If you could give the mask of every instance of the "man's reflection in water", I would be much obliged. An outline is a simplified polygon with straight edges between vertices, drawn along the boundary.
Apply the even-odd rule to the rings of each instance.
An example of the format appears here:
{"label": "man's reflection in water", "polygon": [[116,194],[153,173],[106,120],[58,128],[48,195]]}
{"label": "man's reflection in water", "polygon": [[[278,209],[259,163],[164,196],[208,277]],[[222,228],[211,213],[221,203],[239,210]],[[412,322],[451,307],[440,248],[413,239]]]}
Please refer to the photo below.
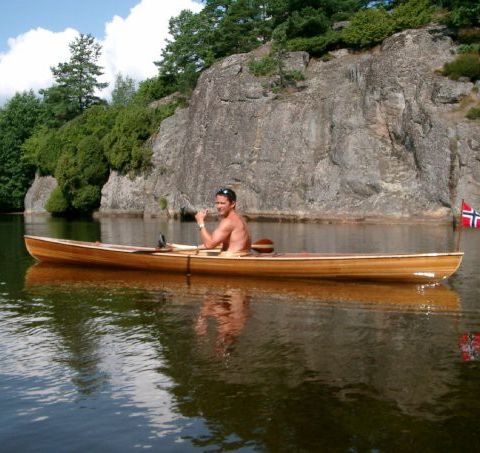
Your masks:
{"label": "man's reflection in water", "polygon": [[459,344],[461,351],[462,361],[476,361],[480,360],[480,332],[476,332],[474,333],[465,333],[461,335],[459,340]]}
{"label": "man's reflection in water", "polygon": [[231,288],[220,294],[205,294],[204,301],[196,323],[195,329],[198,336],[206,336],[208,328],[208,319],[213,318],[217,325],[217,337],[215,343],[215,350],[219,355],[228,356],[232,351],[237,338],[244,328],[247,320],[250,314],[249,309],[249,297],[244,289],[237,288]]}

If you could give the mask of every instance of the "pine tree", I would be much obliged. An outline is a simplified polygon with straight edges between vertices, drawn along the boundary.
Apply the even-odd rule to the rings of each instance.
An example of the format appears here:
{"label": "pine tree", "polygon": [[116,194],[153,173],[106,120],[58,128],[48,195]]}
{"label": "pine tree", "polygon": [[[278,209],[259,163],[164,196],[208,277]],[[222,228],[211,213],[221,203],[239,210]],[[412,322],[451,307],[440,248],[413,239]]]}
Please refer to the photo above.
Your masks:
{"label": "pine tree", "polygon": [[97,63],[102,48],[91,34],[81,34],[69,44],[71,55],[69,62],[60,63],[55,67],[51,68],[56,84],[50,88],[40,91],[48,108],[48,112],[54,121],[61,124],[75,117],[92,105],[105,102],[95,95],[97,90],[105,88],[108,84],[99,82],[98,78],[103,74],[102,69]]}

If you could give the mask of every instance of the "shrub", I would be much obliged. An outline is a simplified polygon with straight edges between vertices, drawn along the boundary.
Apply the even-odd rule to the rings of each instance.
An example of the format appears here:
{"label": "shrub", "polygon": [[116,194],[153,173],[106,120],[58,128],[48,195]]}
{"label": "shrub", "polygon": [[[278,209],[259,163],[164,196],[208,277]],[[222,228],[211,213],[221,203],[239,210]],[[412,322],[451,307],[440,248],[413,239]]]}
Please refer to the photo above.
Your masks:
{"label": "shrub", "polygon": [[473,120],[478,119],[480,119],[480,107],[474,108],[476,107],[472,108],[467,112],[467,113],[466,117]]}
{"label": "shrub", "polygon": [[306,51],[313,56],[320,56],[342,43],[342,36],[341,32],[331,31],[324,34],[308,38],[298,38],[287,41],[286,45],[287,51]]}
{"label": "shrub", "polygon": [[168,201],[165,197],[161,197],[159,200],[159,207],[162,211],[163,210],[167,209],[168,205]]}
{"label": "shrub", "polygon": [[312,37],[326,32],[330,25],[330,22],[321,9],[316,9],[312,7],[306,7],[299,11],[294,11],[287,20],[286,31],[286,38],[303,37]]}
{"label": "shrub", "polygon": [[457,49],[457,53],[459,54],[472,53],[480,53],[480,43],[475,43],[477,44],[464,44],[460,45]]}
{"label": "shrub", "polygon": [[395,30],[402,30],[410,28],[418,28],[430,22],[435,9],[429,0],[409,0],[408,2],[402,3],[395,8],[392,13],[391,16],[395,24]]}
{"label": "shrub", "polygon": [[60,187],[58,185],[52,192],[45,206],[46,210],[53,214],[63,214],[67,212],[69,207],[69,204],[64,195]]}
{"label": "shrub", "polygon": [[454,80],[457,80],[461,77],[466,77],[473,81],[474,81],[480,78],[480,59],[478,54],[460,54],[454,61],[447,63],[443,66],[442,74]]}
{"label": "shrub", "polygon": [[395,31],[395,22],[387,11],[382,8],[373,8],[361,11],[354,15],[349,25],[341,31],[344,42],[348,45],[358,48],[364,48],[372,46],[381,42]]}
{"label": "shrub", "polygon": [[147,105],[153,101],[160,99],[175,92],[178,88],[177,84],[172,80],[169,81],[166,77],[155,77],[140,82],[138,89],[133,97],[133,101],[142,105]]}
{"label": "shrub", "polygon": [[30,138],[25,141],[22,147],[24,155],[24,160],[29,164],[36,166],[42,175],[53,175],[59,158],[65,148],[68,144],[60,132],[54,129],[49,129],[46,127],[42,127],[35,132]]}
{"label": "shrub", "polygon": [[[478,44],[480,41],[480,28],[476,27],[468,27],[459,29],[457,35],[457,39],[460,43],[467,44]],[[480,17],[480,5],[478,9]]]}
{"label": "shrub", "polygon": [[284,77],[289,81],[296,82],[300,81],[305,80],[305,76],[301,71],[297,70],[293,70],[285,73]]}
{"label": "shrub", "polygon": [[249,61],[248,66],[250,73],[256,76],[268,76],[274,74],[278,71],[278,59],[271,56],[265,56],[257,60],[253,59]]}
{"label": "shrub", "polygon": [[177,105],[176,102],[153,109],[135,104],[120,108],[114,124],[110,131],[103,137],[102,142],[104,153],[111,168],[126,173],[132,171],[145,170],[150,166],[151,150],[144,143],[155,131],[158,127],[163,119],[173,114]]}
{"label": "shrub", "polygon": [[97,186],[89,185],[87,184],[75,191],[72,200],[72,205],[75,209],[77,211],[81,213],[88,213],[90,212],[99,206],[101,198],[101,188]]}

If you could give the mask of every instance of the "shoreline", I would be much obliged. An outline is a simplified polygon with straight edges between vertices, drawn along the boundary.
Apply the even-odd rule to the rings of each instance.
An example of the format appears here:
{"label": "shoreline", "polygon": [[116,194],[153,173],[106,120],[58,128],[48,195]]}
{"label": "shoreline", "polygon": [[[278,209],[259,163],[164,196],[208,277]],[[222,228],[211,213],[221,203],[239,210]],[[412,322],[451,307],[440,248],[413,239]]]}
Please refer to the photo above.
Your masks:
{"label": "shoreline", "polygon": [[[244,218],[249,222],[265,223],[269,222],[274,223],[289,223],[332,224],[360,224],[358,225],[373,224],[383,225],[392,224],[413,224],[411,225],[423,224],[455,225],[455,218],[452,216],[432,217],[425,217],[413,216],[409,217],[381,216],[357,216],[353,217],[331,216],[319,217],[289,214],[255,214],[241,213]],[[132,213],[132,211],[100,213],[96,211],[90,217],[95,220],[111,218],[142,218],[148,220],[154,220],[175,221],[189,223],[187,222],[195,222],[193,217],[182,218],[181,214],[177,213],[168,215],[145,215],[137,211]],[[37,217],[53,217],[49,212],[26,212],[0,213],[3,215],[19,215]],[[216,215],[212,214],[208,216],[213,220],[217,219]]]}

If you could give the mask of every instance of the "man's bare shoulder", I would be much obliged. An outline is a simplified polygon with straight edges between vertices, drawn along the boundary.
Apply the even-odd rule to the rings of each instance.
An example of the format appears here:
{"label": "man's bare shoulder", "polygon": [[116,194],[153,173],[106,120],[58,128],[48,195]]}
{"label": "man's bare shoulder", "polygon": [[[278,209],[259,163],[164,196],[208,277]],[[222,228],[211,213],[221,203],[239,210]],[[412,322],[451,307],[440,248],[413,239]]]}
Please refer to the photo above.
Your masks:
{"label": "man's bare shoulder", "polygon": [[229,217],[228,217],[220,220],[218,227],[219,228],[223,229],[227,229],[232,230],[235,226],[236,221],[233,219]]}

